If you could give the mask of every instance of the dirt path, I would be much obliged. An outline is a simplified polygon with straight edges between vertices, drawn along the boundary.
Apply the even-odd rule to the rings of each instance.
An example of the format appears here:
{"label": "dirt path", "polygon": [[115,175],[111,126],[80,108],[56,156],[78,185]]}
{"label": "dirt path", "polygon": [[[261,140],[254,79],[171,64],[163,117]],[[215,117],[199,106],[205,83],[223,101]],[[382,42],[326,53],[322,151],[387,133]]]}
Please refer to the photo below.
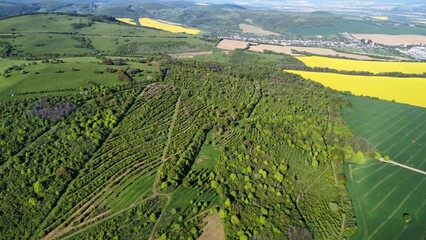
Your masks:
{"label": "dirt path", "polygon": [[424,175],[426,175],[426,171],[425,171],[418,169],[402,164],[399,163],[391,160],[384,160],[384,158],[383,158],[378,159],[382,162],[389,163],[393,165],[395,165],[412,171],[420,173]]}

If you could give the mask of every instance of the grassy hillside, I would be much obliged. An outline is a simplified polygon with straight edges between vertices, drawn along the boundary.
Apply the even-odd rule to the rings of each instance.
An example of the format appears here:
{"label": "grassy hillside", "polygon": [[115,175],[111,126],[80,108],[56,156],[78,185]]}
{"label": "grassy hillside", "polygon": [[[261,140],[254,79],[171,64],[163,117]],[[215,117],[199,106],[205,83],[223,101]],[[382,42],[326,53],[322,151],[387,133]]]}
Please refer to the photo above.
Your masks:
{"label": "grassy hillside", "polygon": [[[425,234],[424,224],[426,217],[424,194],[426,187],[424,175],[412,171],[375,160],[370,160],[361,165],[349,163],[345,167],[345,174],[348,179],[348,186],[354,206],[359,231],[351,239],[375,239],[379,238],[388,239],[422,239]],[[348,97],[352,104],[352,108],[345,108],[344,116],[355,135],[364,137],[382,153],[389,156],[391,160],[425,171],[426,140],[424,132],[425,126],[426,109],[407,105],[359,97]],[[411,222],[406,223],[403,216],[407,212],[412,218]]]}
{"label": "grassy hillside", "polygon": [[13,47],[8,51],[1,54],[5,56],[22,56],[26,57],[47,56],[74,56],[103,54],[116,55],[130,55],[134,56],[146,54],[152,54],[175,53],[181,52],[211,49],[214,44],[201,41],[202,40],[183,34],[175,34],[162,31],[132,26],[123,23],[119,23],[112,19],[104,17],[82,16],[74,16],[63,14],[36,14],[11,18],[0,20],[0,42],[8,43]]}
{"label": "grassy hillside", "polygon": [[0,75],[0,99],[4,99],[20,97],[25,97],[36,93],[41,94],[59,94],[62,92],[78,92],[82,88],[86,88],[97,84],[106,86],[122,84],[117,74],[121,69],[138,69],[138,73],[131,74],[135,80],[145,80],[156,77],[157,73],[154,67],[142,62],[146,62],[146,59],[128,59],[128,61],[123,61],[123,65],[119,66],[105,64],[103,59],[91,57],[71,57],[47,61],[10,61],[6,59],[0,59],[3,63],[1,69],[4,74]]}

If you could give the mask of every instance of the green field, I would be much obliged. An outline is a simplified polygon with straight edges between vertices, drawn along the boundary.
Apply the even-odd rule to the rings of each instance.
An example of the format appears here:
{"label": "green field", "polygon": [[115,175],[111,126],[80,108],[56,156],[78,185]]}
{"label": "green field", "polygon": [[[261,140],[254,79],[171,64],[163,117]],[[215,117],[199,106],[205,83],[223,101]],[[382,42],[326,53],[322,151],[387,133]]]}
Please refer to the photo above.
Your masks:
{"label": "green field", "polygon": [[102,54],[123,55],[131,55],[173,53],[211,49],[214,45],[213,43],[205,42],[195,37],[184,34],[176,34],[163,31],[140,27],[131,26],[123,23],[114,22],[109,19],[99,19],[91,17],[81,16],[71,16],[64,14],[33,14],[0,20],[0,41],[7,42],[14,46],[11,54],[25,57],[44,56],[74,56]]}
{"label": "green field", "polygon": [[[426,190],[426,178],[422,174],[375,160],[369,160],[363,165],[347,163],[345,167],[345,173],[348,180],[347,186],[350,192],[354,207],[358,226],[358,231],[351,239],[424,239],[426,232],[424,225],[426,221],[426,203],[424,194]],[[424,156],[426,156],[426,135],[424,131],[426,127],[426,109],[407,105],[359,97],[348,97],[353,107],[345,109],[344,116],[354,134],[365,138],[372,144],[384,155],[389,155],[391,160],[422,170],[426,169]],[[411,222],[405,223],[403,217],[404,212],[413,217]]]}
{"label": "green field", "polygon": [[77,92],[81,87],[85,88],[89,87],[92,83],[107,86],[121,84],[124,82],[119,81],[115,73],[109,73],[105,70],[109,68],[117,70],[128,68],[144,70],[142,72],[134,76],[135,80],[146,80],[149,76],[156,77],[155,68],[145,63],[138,63],[139,59],[132,59],[122,66],[109,66],[102,63],[102,59],[98,59],[93,57],[73,57],[71,58],[61,58],[60,61],[51,61],[47,63],[43,63],[40,61],[33,61],[13,60],[9,62],[7,59],[0,59],[0,70],[4,70],[15,65],[20,69],[9,71],[8,76],[0,75],[0,99],[7,99],[7,98],[32,94],[36,93],[43,94],[42,92],[50,92],[55,95],[59,94],[64,90]]}

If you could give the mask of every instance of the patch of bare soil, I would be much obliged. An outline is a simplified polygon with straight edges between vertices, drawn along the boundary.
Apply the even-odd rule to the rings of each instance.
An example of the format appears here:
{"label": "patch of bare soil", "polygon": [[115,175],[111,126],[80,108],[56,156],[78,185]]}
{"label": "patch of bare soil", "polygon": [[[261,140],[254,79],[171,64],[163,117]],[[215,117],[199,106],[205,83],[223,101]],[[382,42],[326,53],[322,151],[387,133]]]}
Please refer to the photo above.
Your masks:
{"label": "patch of bare soil", "polygon": [[247,48],[249,46],[250,42],[241,41],[235,40],[231,40],[225,39],[221,41],[220,41],[218,45],[217,46],[218,48],[226,50],[244,49]]}
{"label": "patch of bare soil", "polygon": [[351,35],[358,39],[363,39],[372,40],[373,42],[385,45],[395,46],[402,45],[415,45],[426,44],[426,36],[420,35],[397,35],[377,34],[353,34]]}
{"label": "patch of bare soil", "polygon": [[203,221],[203,222],[208,223],[204,226],[202,235],[197,239],[200,240],[225,240],[225,238],[224,227],[221,219],[219,213],[217,213],[206,217]]}

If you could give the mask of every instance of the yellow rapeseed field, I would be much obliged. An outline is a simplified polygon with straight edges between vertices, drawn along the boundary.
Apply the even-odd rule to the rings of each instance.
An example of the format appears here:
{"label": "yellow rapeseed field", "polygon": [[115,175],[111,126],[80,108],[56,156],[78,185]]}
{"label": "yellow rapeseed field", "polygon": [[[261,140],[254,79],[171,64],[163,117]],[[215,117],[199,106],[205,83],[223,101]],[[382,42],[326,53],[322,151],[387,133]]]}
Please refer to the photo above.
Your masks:
{"label": "yellow rapeseed field", "polygon": [[135,21],[134,23],[134,20],[129,18],[116,18],[117,21],[118,19],[118,21],[126,23],[131,25],[135,25],[135,26],[137,25]]}
{"label": "yellow rapeseed field", "polygon": [[148,18],[139,18],[139,22],[141,26],[143,26],[158,29],[175,33],[182,33],[193,34],[193,35],[197,34],[201,31],[197,29],[188,28],[176,25],[161,22]]}
{"label": "yellow rapeseed field", "polygon": [[314,56],[301,56],[303,57],[296,57],[306,65],[310,67],[317,67],[348,71],[365,71],[373,73],[395,72],[399,72],[407,74],[421,74],[426,72],[426,62],[393,62],[373,61],[355,60],[334,58]]}
{"label": "yellow rapeseed field", "polygon": [[372,76],[349,75],[330,73],[289,70],[285,70],[288,72],[300,75],[304,78],[320,83],[323,85],[339,91],[349,91],[353,94],[359,96],[365,96],[376,97],[380,99],[399,102],[422,107],[426,107],[426,78],[402,78],[394,77]]}
{"label": "yellow rapeseed field", "polygon": [[390,19],[386,16],[375,16],[371,18],[378,20],[385,21],[389,20]]}

